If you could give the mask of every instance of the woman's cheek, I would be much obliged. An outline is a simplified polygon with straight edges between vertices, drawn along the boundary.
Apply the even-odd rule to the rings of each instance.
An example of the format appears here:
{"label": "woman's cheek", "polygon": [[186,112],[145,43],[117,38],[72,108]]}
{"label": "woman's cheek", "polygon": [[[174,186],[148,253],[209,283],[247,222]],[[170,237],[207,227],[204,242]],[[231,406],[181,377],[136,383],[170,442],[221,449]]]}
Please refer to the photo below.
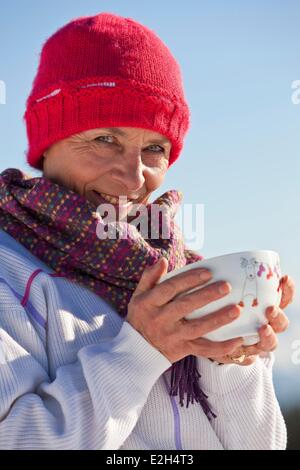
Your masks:
{"label": "woman's cheek", "polygon": [[147,183],[147,187],[152,191],[156,190],[162,183],[164,179],[167,169],[167,165],[161,164],[159,164],[159,166],[147,168],[147,178],[146,176]]}
{"label": "woman's cheek", "polygon": [[97,177],[98,172],[99,173],[104,173],[109,170],[109,168],[111,165],[112,159],[110,156],[104,155],[99,155],[99,151],[98,153],[87,153],[80,158],[80,168],[83,169],[88,169],[88,170],[93,176],[93,178]]}

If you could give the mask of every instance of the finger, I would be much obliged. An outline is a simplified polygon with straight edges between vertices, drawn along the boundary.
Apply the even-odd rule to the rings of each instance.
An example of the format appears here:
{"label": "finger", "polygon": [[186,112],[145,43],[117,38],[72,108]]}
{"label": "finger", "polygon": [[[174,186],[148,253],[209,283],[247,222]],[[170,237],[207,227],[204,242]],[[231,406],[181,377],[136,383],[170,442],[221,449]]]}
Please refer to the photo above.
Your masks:
{"label": "finger", "polygon": [[269,324],[267,325],[263,325],[259,330],[260,340],[258,344],[257,343],[257,348],[261,351],[269,352],[274,351],[277,347],[277,342],[278,344],[276,333],[275,335],[274,331],[270,325]]}
{"label": "finger", "polygon": [[295,288],[295,283],[291,277],[287,275],[286,275],[281,278],[282,291],[282,295],[280,304],[280,308],[284,309],[286,307],[294,300],[295,292],[296,286]]}
{"label": "finger", "polygon": [[240,348],[240,350],[234,353],[234,356],[238,356],[243,354],[247,357],[258,355],[261,351],[261,350],[258,346],[259,343],[257,343],[257,344],[249,346],[242,346],[242,348]]}
{"label": "finger", "polygon": [[178,274],[169,279],[166,280],[159,283],[147,294],[147,298],[150,303],[156,306],[160,306],[164,305],[169,302],[178,295],[190,290],[194,288],[200,287],[210,280],[212,276],[211,272],[206,269],[202,268],[194,268],[186,272]]}
{"label": "finger", "polygon": [[132,296],[134,297],[148,291],[154,287],[161,277],[167,273],[168,265],[168,260],[162,256],[155,264],[151,266],[147,266],[144,270],[140,280]]}
{"label": "finger", "polygon": [[226,341],[218,342],[211,341],[205,338],[196,339],[188,342],[191,349],[193,355],[207,357],[216,357],[216,358],[230,354],[240,346],[242,345],[244,340],[240,336],[240,338],[231,339]]}
{"label": "finger", "polygon": [[230,283],[222,281],[218,281],[200,289],[198,289],[191,293],[178,297],[168,304],[164,309],[164,315],[168,315],[171,319],[175,320],[179,320],[195,310],[204,306],[215,300],[222,298],[230,292],[231,288]]}
{"label": "finger", "polygon": [[241,307],[237,305],[230,305],[210,314],[206,315],[199,319],[185,320],[181,327],[182,334],[185,339],[194,339],[199,338],[210,332],[215,330],[227,324],[232,322],[240,316],[241,311]]}
{"label": "finger", "polygon": [[285,331],[288,328],[289,324],[289,320],[288,318],[281,308],[276,306],[271,306],[273,307],[268,307],[266,311],[266,316],[269,321],[269,323],[273,329],[275,333],[281,333]]}

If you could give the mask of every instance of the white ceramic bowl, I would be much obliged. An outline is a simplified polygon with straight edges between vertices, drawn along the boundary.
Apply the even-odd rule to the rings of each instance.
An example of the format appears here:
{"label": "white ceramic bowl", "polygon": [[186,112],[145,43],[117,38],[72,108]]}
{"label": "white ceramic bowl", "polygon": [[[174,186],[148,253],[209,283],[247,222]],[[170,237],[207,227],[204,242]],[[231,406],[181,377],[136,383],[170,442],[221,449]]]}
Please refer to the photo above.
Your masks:
{"label": "white ceramic bowl", "polygon": [[[201,288],[217,281],[228,281],[231,285],[232,289],[229,294],[194,311],[184,318],[189,319],[195,319],[214,312],[230,304],[240,304],[242,308],[240,317],[232,322],[204,336],[208,339],[214,341],[222,341],[242,336],[246,346],[259,342],[258,328],[267,322],[265,314],[266,308],[272,305],[279,305],[281,297],[281,291],[279,287],[279,281],[281,277],[280,261],[279,256],[276,252],[268,250],[254,250],[229,254],[199,261],[168,273],[159,280],[161,282],[173,276],[195,268],[204,267],[212,272],[213,278]],[[199,289],[193,287],[189,292]]]}

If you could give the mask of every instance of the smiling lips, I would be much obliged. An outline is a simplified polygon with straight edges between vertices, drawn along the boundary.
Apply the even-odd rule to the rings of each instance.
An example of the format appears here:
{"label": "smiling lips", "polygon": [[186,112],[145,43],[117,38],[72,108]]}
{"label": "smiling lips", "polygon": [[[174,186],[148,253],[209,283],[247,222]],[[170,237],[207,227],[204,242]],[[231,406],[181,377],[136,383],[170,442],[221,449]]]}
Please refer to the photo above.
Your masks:
{"label": "smiling lips", "polygon": [[[135,200],[127,198],[126,197],[127,196],[122,196],[122,199],[119,199],[119,197],[109,195],[105,193],[100,193],[94,190],[93,192],[98,196],[100,196],[108,202],[114,205],[119,205],[117,204],[124,205],[130,204]],[[121,201],[124,201],[124,198],[126,198],[125,201],[126,201],[125,204]]]}

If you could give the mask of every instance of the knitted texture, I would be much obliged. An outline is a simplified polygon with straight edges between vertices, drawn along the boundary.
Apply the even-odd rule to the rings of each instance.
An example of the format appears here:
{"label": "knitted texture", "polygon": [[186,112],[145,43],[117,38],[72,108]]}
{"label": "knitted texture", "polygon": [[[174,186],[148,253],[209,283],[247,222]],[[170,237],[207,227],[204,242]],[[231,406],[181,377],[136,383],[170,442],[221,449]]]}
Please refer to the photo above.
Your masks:
{"label": "knitted texture", "polygon": [[51,144],[84,130],[103,127],[135,127],[148,129],[166,136],[172,143],[169,166],[177,159],[183,146],[183,140],[190,124],[190,111],[185,100],[180,67],[168,48],[153,31],[130,18],[125,18],[111,13],[102,13],[97,15],[77,18],[71,21],[56,31],[44,44],[41,52],[38,70],[26,106],[24,117],[27,129],[28,142],[27,161],[33,168],[42,169],[42,154]]}
{"label": "knitted texture", "polygon": [[[149,238],[133,224],[122,221],[106,224],[93,209],[93,205],[82,196],[43,177],[30,178],[17,169],[8,169],[0,174],[0,227],[21,243],[31,252],[59,274],[87,287],[114,305],[121,316],[126,316],[128,304],[145,268],[154,264],[163,256],[168,259],[168,271],[173,270],[202,259],[200,255],[185,247],[182,235],[174,219],[183,194],[175,190],[170,190],[146,206],[147,212],[141,217],[140,227],[147,225]],[[195,356],[188,356],[172,365],[172,379],[170,395],[178,396],[183,407],[186,394],[186,404],[199,402],[208,418],[215,417],[207,402],[207,397],[200,388],[199,383],[200,374],[197,370]],[[96,234],[106,232],[105,228],[115,231],[110,238],[99,238]],[[159,218],[151,216],[159,209]],[[102,204],[107,202],[102,197]],[[164,233],[167,227],[169,234]]]}
{"label": "knitted texture", "polygon": [[176,398],[168,396],[171,371],[167,370],[172,364],[147,341],[104,300],[89,289],[59,276],[8,234],[0,229],[0,253],[1,259],[0,294],[0,450],[7,450],[51,450],[132,450],[136,449],[188,451],[197,450],[261,450],[284,449],[286,445],[286,428],[275,394],[272,378],[274,352],[246,367],[233,364],[219,366],[202,357],[197,357],[197,365],[202,374],[201,385],[209,395],[210,402],[219,417],[210,424],[200,406],[178,407]]}

